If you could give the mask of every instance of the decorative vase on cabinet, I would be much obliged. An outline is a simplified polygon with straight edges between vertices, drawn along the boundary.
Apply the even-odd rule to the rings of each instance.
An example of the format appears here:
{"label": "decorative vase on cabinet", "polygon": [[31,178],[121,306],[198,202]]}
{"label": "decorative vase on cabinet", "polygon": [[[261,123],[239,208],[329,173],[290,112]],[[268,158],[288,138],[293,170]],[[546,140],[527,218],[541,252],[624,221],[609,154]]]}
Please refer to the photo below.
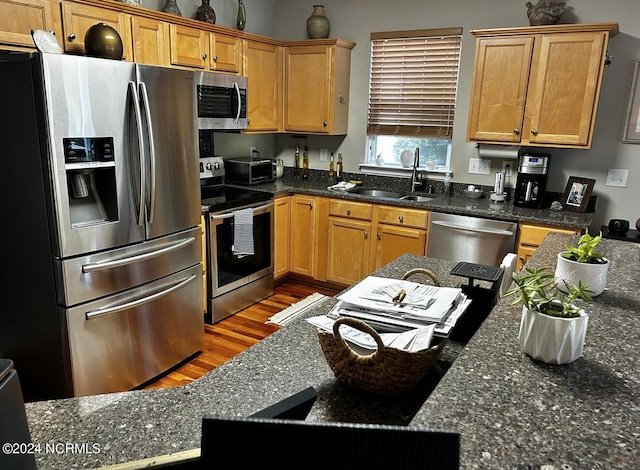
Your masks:
{"label": "decorative vase on cabinet", "polygon": [[177,0],[166,0],[163,8],[162,11],[168,13],[173,14],[178,16],[182,16],[181,12],[177,4]]}
{"label": "decorative vase on cabinet", "polygon": [[238,0],[237,24],[237,29],[241,31],[244,30],[246,23],[246,12],[245,7],[243,3],[243,0]]}
{"label": "decorative vase on cabinet", "polygon": [[308,35],[310,39],[317,39],[326,38],[329,36],[330,24],[324,13],[324,5],[314,5],[312,15],[308,18],[306,23]]}
{"label": "decorative vase on cabinet", "polygon": [[202,0],[202,4],[198,8],[196,12],[195,19],[213,24],[215,24],[216,20],[216,15],[214,9],[210,5],[210,0]]}

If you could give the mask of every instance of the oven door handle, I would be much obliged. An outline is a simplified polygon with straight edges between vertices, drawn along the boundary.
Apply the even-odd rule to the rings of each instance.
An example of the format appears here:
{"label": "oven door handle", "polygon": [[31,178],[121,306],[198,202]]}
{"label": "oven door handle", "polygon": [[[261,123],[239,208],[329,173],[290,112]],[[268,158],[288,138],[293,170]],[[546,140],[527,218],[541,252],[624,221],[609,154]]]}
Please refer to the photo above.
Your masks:
{"label": "oven door handle", "polygon": [[90,320],[105,315],[115,313],[137,307],[144,304],[149,303],[182,288],[182,287],[196,279],[196,275],[195,274],[178,282],[172,286],[159,292],[128,302],[109,307],[94,309],[85,313],[86,320]]}
{"label": "oven door handle", "polygon": [[489,228],[471,227],[466,226],[454,223],[450,223],[437,221],[432,221],[432,225],[442,226],[442,227],[469,232],[476,233],[480,233],[496,235],[503,236],[511,236],[515,234],[512,231],[496,229]]}
{"label": "oven door handle", "polygon": [[[218,215],[211,215],[211,219],[214,220],[221,220],[233,217],[235,211],[231,212],[230,212]],[[254,212],[254,216],[256,211],[260,211],[269,209],[273,207],[275,203],[270,203],[268,204],[263,205],[253,208],[252,208]]]}

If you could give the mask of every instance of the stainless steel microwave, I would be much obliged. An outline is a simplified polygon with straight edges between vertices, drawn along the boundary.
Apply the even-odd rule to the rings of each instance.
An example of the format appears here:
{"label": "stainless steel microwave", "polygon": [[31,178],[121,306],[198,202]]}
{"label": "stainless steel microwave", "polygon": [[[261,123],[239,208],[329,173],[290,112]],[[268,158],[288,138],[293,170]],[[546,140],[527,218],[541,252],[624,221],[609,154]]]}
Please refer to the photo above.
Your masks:
{"label": "stainless steel microwave", "polygon": [[198,128],[204,130],[239,131],[247,128],[248,124],[247,113],[247,77],[211,72],[196,72],[197,113]]}

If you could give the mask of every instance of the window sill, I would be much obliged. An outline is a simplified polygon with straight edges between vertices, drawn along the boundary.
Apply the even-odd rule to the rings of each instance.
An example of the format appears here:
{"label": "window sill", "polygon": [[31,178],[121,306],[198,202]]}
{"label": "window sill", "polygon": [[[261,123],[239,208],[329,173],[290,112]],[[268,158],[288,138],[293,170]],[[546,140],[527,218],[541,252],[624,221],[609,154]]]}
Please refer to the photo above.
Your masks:
{"label": "window sill", "polygon": [[[412,168],[406,168],[398,166],[381,166],[374,164],[360,164],[359,167],[361,173],[381,176],[393,176],[398,177],[411,178],[412,172]],[[451,171],[447,168],[438,168],[431,170],[422,167],[417,169],[423,177],[425,176],[431,179],[438,180],[443,180],[446,173]]]}

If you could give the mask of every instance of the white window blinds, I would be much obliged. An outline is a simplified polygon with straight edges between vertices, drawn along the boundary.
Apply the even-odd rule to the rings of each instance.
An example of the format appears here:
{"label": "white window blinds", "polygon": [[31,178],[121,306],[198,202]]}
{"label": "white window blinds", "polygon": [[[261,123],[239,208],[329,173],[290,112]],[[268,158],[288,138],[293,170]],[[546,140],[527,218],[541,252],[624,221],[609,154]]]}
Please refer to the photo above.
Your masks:
{"label": "white window blinds", "polygon": [[368,125],[368,135],[394,135],[450,138],[452,133],[458,77],[462,32],[461,28],[377,33],[371,33],[371,62]]}

